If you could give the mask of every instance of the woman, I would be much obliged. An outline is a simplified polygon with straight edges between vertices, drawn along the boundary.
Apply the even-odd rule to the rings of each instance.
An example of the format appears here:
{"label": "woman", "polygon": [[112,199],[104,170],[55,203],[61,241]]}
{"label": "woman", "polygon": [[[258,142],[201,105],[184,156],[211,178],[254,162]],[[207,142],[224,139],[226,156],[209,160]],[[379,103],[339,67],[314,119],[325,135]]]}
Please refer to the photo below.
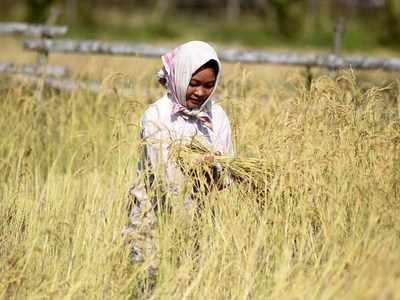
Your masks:
{"label": "woman", "polygon": [[[151,229],[155,223],[154,210],[159,208],[160,200],[165,194],[180,196],[184,199],[183,207],[191,208],[192,196],[183,189],[184,175],[169,158],[168,149],[171,142],[186,140],[196,137],[209,147],[215,153],[220,153],[226,155],[233,155],[233,150],[230,125],[227,116],[222,108],[214,102],[212,97],[218,84],[221,72],[221,66],[215,50],[205,42],[197,41],[191,41],[162,56],[163,68],[158,72],[159,81],[167,90],[166,94],[147,109],[142,116],[140,124],[140,137],[143,144],[142,151],[142,156],[138,163],[137,182],[130,190],[131,199],[130,212],[130,224],[124,232],[130,235],[133,243],[132,259],[136,261],[142,259],[146,254],[141,252],[152,252],[153,245],[139,245],[139,241],[152,239]],[[159,189],[154,186],[160,181],[164,195],[155,194]],[[204,156],[204,161],[213,162],[212,154]],[[148,237],[143,238],[143,234]]]}

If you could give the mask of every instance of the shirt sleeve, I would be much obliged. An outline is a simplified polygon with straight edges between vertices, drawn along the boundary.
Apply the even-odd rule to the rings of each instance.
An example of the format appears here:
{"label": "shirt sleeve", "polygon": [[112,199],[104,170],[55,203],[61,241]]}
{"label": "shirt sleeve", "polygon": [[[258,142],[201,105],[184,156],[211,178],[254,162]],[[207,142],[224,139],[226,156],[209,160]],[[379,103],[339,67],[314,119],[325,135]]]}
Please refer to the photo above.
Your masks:
{"label": "shirt sleeve", "polygon": [[220,107],[216,115],[216,119],[212,121],[217,125],[215,135],[215,144],[214,146],[215,150],[220,152],[225,155],[234,155],[234,149],[232,140],[232,136],[230,124],[229,120],[226,114]]}
{"label": "shirt sleeve", "polygon": [[141,170],[146,170],[145,174],[151,173],[152,180],[161,183],[165,190],[170,193],[177,194],[179,193],[182,180],[182,174],[175,165],[169,158],[169,145],[171,141],[171,134],[166,124],[160,121],[159,111],[154,107],[150,107],[143,115],[140,126],[141,130],[140,134],[140,138],[142,145],[142,157],[139,163],[141,166],[138,165],[138,172],[144,172]]}
{"label": "shirt sleeve", "polygon": [[135,225],[139,224],[141,220],[140,217],[141,213],[150,209],[154,204],[149,197],[148,193],[149,189],[155,180],[157,180],[155,171],[160,164],[159,158],[162,153],[159,149],[161,144],[154,142],[160,139],[161,134],[156,123],[157,119],[157,110],[151,107],[143,113],[140,122],[138,157],[136,171],[136,178],[128,192],[128,200],[130,201],[128,205],[128,213],[131,224]]}
{"label": "shirt sleeve", "polygon": [[157,165],[160,165],[158,160],[159,154],[158,148],[156,144],[153,145],[153,140],[157,140],[160,136],[155,123],[157,111],[151,107],[143,113],[140,122],[138,156],[136,171],[136,178],[129,190],[128,194],[132,196],[136,206],[141,207],[147,198],[147,192],[148,189],[155,179],[155,173],[154,171]]}
{"label": "shirt sleeve", "polygon": [[159,119],[157,110],[151,107],[143,115],[140,122],[140,139],[142,152],[141,155],[141,166],[138,165],[138,171],[140,171],[140,167],[146,168],[150,168],[154,176],[156,176],[162,172],[161,168],[167,163],[168,153],[168,141],[166,141],[163,133],[163,129],[161,125],[158,121]]}

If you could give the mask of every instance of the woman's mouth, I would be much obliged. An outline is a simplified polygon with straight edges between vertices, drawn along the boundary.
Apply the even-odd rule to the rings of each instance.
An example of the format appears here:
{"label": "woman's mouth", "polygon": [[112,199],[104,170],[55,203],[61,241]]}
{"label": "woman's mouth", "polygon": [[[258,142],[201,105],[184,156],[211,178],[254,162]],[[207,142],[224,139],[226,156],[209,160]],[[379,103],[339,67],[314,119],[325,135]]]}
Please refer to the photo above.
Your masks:
{"label": "woman's mouth", "polygon": [[198,108],[205,102],[202,99],[190,98],[187,100],[187,104],[189,108]]}
{"label": "woman's mouth", "polygon": [[204,102],[200,99],[189,98],[191,99],[188,99],[195,103],[201,103]]}

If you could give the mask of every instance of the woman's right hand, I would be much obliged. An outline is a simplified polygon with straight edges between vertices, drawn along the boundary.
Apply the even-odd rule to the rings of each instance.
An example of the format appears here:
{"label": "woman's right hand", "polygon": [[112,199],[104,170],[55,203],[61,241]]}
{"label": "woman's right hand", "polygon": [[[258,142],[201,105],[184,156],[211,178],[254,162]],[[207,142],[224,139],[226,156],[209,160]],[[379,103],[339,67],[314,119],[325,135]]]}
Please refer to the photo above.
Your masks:
{"label": "woman's right hand", "polygon": [[201,161],[202,163],[213,164],[215,160],[214,154],[212,153],[207,153],[202,156]]}

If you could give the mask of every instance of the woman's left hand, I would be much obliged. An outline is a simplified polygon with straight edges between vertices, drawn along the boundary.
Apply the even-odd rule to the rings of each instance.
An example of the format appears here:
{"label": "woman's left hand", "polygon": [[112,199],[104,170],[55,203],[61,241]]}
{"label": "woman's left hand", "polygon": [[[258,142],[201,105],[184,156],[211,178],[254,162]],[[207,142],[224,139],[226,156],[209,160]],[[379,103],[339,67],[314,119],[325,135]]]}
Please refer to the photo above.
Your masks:
{"label": "woman's left hand", "polygon": [[214,154],[212,153],[207,153],[202,156],[201,161],[202,163],[206,163],[210,164],[214,163],[215,159]]}

